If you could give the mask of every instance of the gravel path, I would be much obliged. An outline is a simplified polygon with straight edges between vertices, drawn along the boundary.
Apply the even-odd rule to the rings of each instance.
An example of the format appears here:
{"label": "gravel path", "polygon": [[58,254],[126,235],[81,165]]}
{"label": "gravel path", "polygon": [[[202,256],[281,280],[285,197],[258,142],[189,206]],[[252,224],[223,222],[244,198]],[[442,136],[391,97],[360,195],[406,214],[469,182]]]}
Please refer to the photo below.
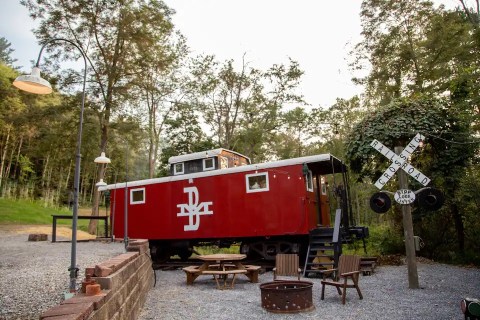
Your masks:
{"label": "gravel path", "polygon": [[[246,277],[239,275],[234,289],[221,291],[216,289],[214,281],[209,277],[203,276],[196,279],[194,286],[187,286],[185,273],[181,270],[167,271],[156,271],[157,285],[150,291],[139,320],[164,319],[196,319],[229,319],[353,319],[357,320],[368,319],[426,319],[464,319],[459,306],[463,297],[480,298],[480,269],[459,267],[433,263],[418,263],[418,269],[421,289],[416,290],[408,289],[407,270],[406,266],[378,266],[373,276],[360,276],[360,287],[364,296],[364,300],[359,300],[354,289],[348,289],[346,306],[342,306],[340,298],[333,287],[326,287],[326,300],[320,301],[321,284],[319,279],[303,279],[313,282],[313,300],[316,310],[295,314],[275,314],[265,311],[261,306],[259,284],[249,283]],[[1,231],[0,236],[0,320],[38,319],[39,314],[60,302],[69,286],[69,274],[71,243],[27,242],[28,235],[10,233]],[[84,268],[125,252],[123,243],[79,242],[77,246],[77,259],[81,272],[78,279],[79,285],[83,277]],[[260,283],[272,281],[273,276],[270,271],[259,276]]]}
{"label": "gravel path", "polygon": [[[64,293],[69,291],[70,279],[69,269],[71,262],[71,242],[60,242],[52,243],[49,235],[49,241],[28,242],[28,234],[19,234],[2,231],[0,235],[0,320],[13,320],[38,319],[41,313],[58,304],[63,300]],[[125,252],[123,243],[82,242],[78,242],[76,262],[80,270],[77,281],[79,286],[83,280],[85,267],[91,266]],[[58,240],[66,240],[59,237]]]}
{"label": "gravel path", "polygon": [[[202,276],[197,279],[193,286],[186,286],[186,277],[183,271],[156,271],[157,281],[156,287],[149,292],[148,299],[139,320],[164,319],[281,319],[353,319],[357,320],[388,319],[410,320],[414,319],[431,320],[464,319],[460,306],[461,299],[465,297],[480,298],[480,269],[457,267],[434,263],[418,263],[418,270],[421,289],[414,290],[408,289],[407,266],[379,266],[373,275],[360,277],[360,287],[365,299],[359,300],[355,289],[347,289],[347,302],[344,306],[334,287],[327,287],[324,301],[320,301],[321,289],[320,279],[310,278],[304,280],[313,282],[313,300],[315,307],[314,311],[292,314],[277,314],[268,312],[261,307],[259,284],[250,284],[245,276],[239,276],[234,289],[224,290],[217,290],[214,282],[210,277]],[[270,271],[259,276],[260,283],[272,281],[273,275]]]}

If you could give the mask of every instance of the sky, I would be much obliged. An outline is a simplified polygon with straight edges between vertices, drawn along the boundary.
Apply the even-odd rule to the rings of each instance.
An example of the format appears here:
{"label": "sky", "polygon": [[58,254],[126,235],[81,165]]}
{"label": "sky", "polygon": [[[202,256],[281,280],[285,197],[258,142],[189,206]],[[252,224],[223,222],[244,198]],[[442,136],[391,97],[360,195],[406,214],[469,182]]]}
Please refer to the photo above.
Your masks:
{"label": "sky", "polygon": [[[297,61],[304,72],[298,91],[312,107],[329,107],[335,103],[336,98],[348,99],[362,92],[362,88],[353,84],[350,79],[354,76],[348,68],[349,52],[361,39],[360,10],[361,0],[339,0],[335,1],[315,0],[165,0],[165,3],[177,12],[172,19],[175,26],[186,38],[193,55],[204,54],[214,54],[219,62],[232,59],[239,63],[244,55],[250,66],[266,71],[275,64],[288,64],[288,58]],[[18,60],[15,66],[22,66],[21,71],[29,74],[32,65],[31,61],[37,58],[40,47],[31,31],[35,25],[29,16],[27,9],[19,4],[19,0],[2,0],[2,10],[0,10],[0,37],[6,38],[14,51],[12,57]],[[451,6],[456,0],[437,0]]]}

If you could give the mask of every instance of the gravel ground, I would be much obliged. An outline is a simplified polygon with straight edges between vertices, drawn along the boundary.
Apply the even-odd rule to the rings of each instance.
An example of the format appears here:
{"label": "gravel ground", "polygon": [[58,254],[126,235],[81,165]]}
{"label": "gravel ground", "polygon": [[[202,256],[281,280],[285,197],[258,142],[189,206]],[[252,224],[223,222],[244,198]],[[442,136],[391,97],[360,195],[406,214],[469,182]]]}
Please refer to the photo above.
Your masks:
{"label": "gravel ground", "polygon": [[[320,300],[320,279],[310,278],[304,280],[313,282],[313,299],[315,310],[296,314],[275,314],[264,310],[261,306],[259,284],[273,281],[273,275],[269,271],[259,276],[260,283],[254,284],[248,282],[246,277],[239,275],[234,289],[224,290],[217,290],[214,282],[210,277],[202,276],[197,279],[193,286],[187,286],[185,273],[181,270],[165,271],[156,270],[157,282],[155,288],[150,291],[139,320],[162,319],[229,319],[353,319],[357,320],[368,319],[464,319],[459,306],[463,297],[480,298],[480,270],[475,268],[467,268],[422,262],[417,264],[421,289],[416,290],[408,289],[407,266],[378,266],[373,276],[360,276],[360,287],[364,296],[364,300],[359,300],[355,290],[347,289],[347,304],[342,306],[340,298],[333,287],[327,287],[325,301]],[[0,320],[38,319],[39,314],[60,302],[63,298],[63,293],[68,292],[71,243],[27,242],[28,235],[0,232]],[[78,278],[79,285],[84,276],[84,268],[125,252],[123,243],[79,242],[77,246],[77,261],[81,271]]]}
{"label": "gravel ground", "polygon": [[355,289],[347,289],[347,305],[341,305],[341,298],[333,287],[326,287],[325,300],[320,300],[321,290],[320,279],[313,278],[301,279],[313,282],[312,298],[316,310],[294,314],[284,314],[270,313],[261,307],[261,294],[259,285],[273,280],[273,272],[267,272],[259,276],[260,284],[250,284],[245,276],[238,276],[234,289],[224,290],[217,290],[214,282],[210,277],[202,276],[197,278],[193,286],[187,286],[185,273],[181,270],[169,271],[156,271],[157,283],[155,288],[150,291],[139,320],[162,319],[313,319],[353,319],[357,320],[388,319],[400,320],[423,319],[441,320],[445,319],[464,319],[460,306],[461,299],[465,297],[480,298],[480,269],[457,267],[434,263],[418,263],[418,272],[421,289],[414,290],[408,289],[407,266],[379,266],[373,275],[360,277],[360,286],[364,299],[360,301]]}
{"label": "gravel ground", "polygon": [[[71,242],[60,242],[52,243],[49,235],[49,241],[28,242],[28,234],[19,234],[2,231],[0,235],[0,320],[13,320],[38,319],[41,313],[63,301],[64,293],[69,293],[70,275],[68,269],[71,263]],[[80,269],[76,283],[80,286],[84,276],[85,267],[91,266],[125,252],[123,243],[104,243],[96,242],[78,242],[76,263]],[[56,240],[66,240],[60,237]]]}

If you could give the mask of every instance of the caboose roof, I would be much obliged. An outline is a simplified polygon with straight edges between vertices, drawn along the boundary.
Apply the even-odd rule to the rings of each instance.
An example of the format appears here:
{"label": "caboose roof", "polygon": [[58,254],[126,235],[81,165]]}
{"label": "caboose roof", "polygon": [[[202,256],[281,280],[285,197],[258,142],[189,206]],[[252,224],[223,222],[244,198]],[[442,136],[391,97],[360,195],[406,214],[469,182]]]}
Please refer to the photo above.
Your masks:
{"label": "caboose roof", "polygon": [[250,164],[250,158],[237,152],[231,150],[220,148],[216,149],[210,150],[188,154],[185,155],[173,156],[169,158],[168,163],[171,164],[189,161],[221,155],[223,151],[230,153],[238,155],[240,157],[247,159]]}
{"label": "caboose roof", "polygon": [[[199,172],[181,175],[171,176],[159,178],[131,181],[127,182],[128,187],[141,186],[152,184],[163,183],[198,178],[221,175],[258,170],[278,168],[294,165],[304,164],[315,174],[323,175],[346,172],[346,165],[339,159],[330,154],[321,154],[319,155],[309,156],[263,163],[246,165],[242,166],[216,170]],[[110,190],[120,188],[125,188],[126,182],[121,183],[111,184],[103,187],[99,187],[99,191]]]}

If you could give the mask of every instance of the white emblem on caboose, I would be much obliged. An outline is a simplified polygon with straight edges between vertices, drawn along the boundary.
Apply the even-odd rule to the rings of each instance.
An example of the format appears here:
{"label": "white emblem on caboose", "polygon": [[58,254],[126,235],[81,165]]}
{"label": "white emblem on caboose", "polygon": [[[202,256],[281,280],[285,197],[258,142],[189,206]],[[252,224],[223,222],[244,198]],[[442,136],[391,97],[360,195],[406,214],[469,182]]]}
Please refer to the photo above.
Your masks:
{"label": "white emblem on caboose", "polygon": [[199,198],[198,189],[195,187],[184,187],[184,193],[188,193],[188,204],[180,204],[176,206],[181,210],[177,213],[177,217],[181,217],[188,216],[188,224],[184,226],[184,231],[195,231],[199,229],[200,219],[200,215],[212,215],[214,212],[209,210],[209,206],[212,205],[212,202],[203,202],[199,203]]}

